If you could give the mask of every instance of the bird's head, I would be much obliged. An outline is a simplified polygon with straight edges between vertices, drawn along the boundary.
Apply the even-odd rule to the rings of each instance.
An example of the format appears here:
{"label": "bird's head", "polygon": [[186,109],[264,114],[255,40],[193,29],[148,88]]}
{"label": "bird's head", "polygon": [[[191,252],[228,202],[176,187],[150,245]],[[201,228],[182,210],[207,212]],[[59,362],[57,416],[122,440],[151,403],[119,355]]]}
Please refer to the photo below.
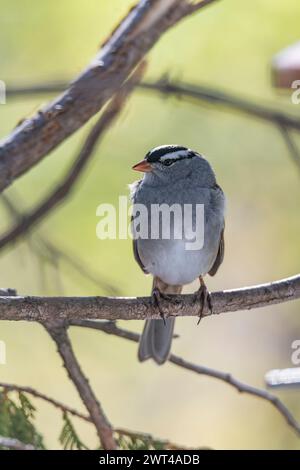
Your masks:
{"label": "bird's head", "polygon": [[209,163],[198,153],[186,147],[178,145],[162,145],[151,150],[145,155],[144,159],[132,167],[134,170],[143,172],[156,179],[157,178],[164,180],[175,180],[187,177],[193,173],[208,172],[212,172]]}

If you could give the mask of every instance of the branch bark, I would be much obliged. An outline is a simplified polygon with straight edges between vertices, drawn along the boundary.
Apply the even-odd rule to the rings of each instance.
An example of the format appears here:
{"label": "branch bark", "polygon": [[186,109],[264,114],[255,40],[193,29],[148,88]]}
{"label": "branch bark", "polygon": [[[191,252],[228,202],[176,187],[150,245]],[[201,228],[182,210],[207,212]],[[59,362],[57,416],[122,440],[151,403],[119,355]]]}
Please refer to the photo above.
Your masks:
{"label": "branch bark", "polygon": [[159,39],[162,34],[184,17],[216,0],[204,1],[196,5],[188,0],[141,0],[129,13],[103,45],[99,53],[82,74],[70,84],[69,88],[32,117],[25,120],[5,139],[0,144],[0,192],[12,183],[14,179],[23,174],[83,125],[94,115],[98,112],[120,87],[141,60]]}
{"label": "branch bark", "polygon": [[[18,296],[14,297],[0,297],[0,320],[18,321],[19,320],[44,322],[57,319],[66,321],[80,319],[138,320],[153,318],[160,319],[160,313],[154,308],[150,297],[130,298],[121,297],[117,298],[107,297],[28,297]],[[242,310],[247,310],[295,300],[300,298],[300,274],[292,277],[274,282],[250,287],[215,292],[211,294],[213,310],[213,314],[217,314]],[[166,299],[162,299],[160,304],[166,316],[199,316],[199,306],[193,295],[170,296]],[[203,313],[204,318],[212,314],[206,307]]]}
{"label": "branch bark", "polygon": [[68,374],[70,379],[74,384],[79,394],[89,413],[90,417],[96,428],[102,447],[107,450],[117,449],[117,445],[113,436],[113,429],[106,416],[89,383],[82,371],[74,353],[69,339],[67,333],[67,331],[62,322],[55,323],[57,322],[53,321],[43,322],[43,325],[56,344],[58,352],[62,359],[65,368]]}

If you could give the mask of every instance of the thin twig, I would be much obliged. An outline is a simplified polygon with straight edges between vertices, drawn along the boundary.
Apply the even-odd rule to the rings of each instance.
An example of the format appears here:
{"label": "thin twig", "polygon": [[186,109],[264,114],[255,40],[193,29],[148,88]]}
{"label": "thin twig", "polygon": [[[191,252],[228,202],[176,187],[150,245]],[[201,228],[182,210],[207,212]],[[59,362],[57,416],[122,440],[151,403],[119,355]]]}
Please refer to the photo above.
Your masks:
{"label": "thin twig", "polygon": [[[262,389],[260,389],[244,383],[234,378],[231,374],[227,373],[201,365],[197,365],[183,359],[173,354],[171,354],[169,358],[169,362],[186,370],[188,370],[198,374],[208,376],[222,381],[235,388],[239,392],[255,396],[268,402],[273,405],[276,410],[280,413],[292,429],[300,436],[300,425],[286,406],[274,395]],[[107,322],[87,320],[77,321],[69,321],[69,325],[96,329],[102,331],[108,334],[114,335],[137,343],[139,341],[140,335],[136,333],[120,328],[113,322]]]}
{"label": "thin twig", "polygon": [[290,134],[289,129],[284,125],[279,125],[279,129],[288,149],[290,155],[293,161],[296,165],[298,170],[300,171],[300,153],[291,135]]}
{"label": "thin twig", "polygon": [[[161,94],[167,96],[173,96],[179,99],[185,99],[197,104],[205,102],[214,105],[219,105],[222,107],[243,113],[250,116],[264,120],[271,123],[284,126],[290,129],[300,130],[300,118],[284,112],[271,105],[257,103],[236,95],[210,87],[202,85],[198,85],[186,82],[174,80],[170,80],[167,75],[155,81],[144,81],[138,84],[137,88],[143,90]],[[35,84],[26,86],[22,85],[18,86],[14,85],[7,87],[7,94],[12,98],[22,96],[32,96],[42,94],[52,93],[66,88],[67,84],[62,82],[55,83]]]}
{"label": "thin twig", "polygon": [[[0,320],[18,321],[19,320],[44,322],[44,321],[57,319],[64,320],[92,319],[125,320],[160,319],[160,314],[154,306],[151,297],[125,297],[118,298],[110,297],[49,297],[17,296],[15,297],[0,297]],[[225,312],[233,312],[278,304],[300,298],[300,274],[292,277],[278,281],[250,287],[231,290],[219,291],[211,293],[212,307],[212,313],[208,308],[204,309],[202,316],[204,317]],[[160,305],[166,317],[171,316],[199,316],[199,306],[193,294],[187,295],[171,295],[161,300]]]}
{"label": "thin twig", "polygon": [[[62,411],[62,413],[67,413],[85,421],[94,424],[89,416],[84,414],[57,400],[42,393],[31,387],[24,386],[20,386],[15,384],[0,382],[0,387],[3,388],[6,393],[11,392],[20,392],[28,394],[34,397],[42,400],[52,405]],[[157,441],[161,442],[170,449],[183,449],[183,447],[173,443],[168,440],[157,438],[152,436],[151,434],[142,432],[129,430],[124,428],[116,428],[112,431],[115,433],[133,438],[136,438],[144,440],[146,439],[152,442]]]}
{"label": "thin twig", "polygon": [[0,382],[0,387],[4,389],[7,392],[12,392],[12,391],[24,393],[29,394],[35,397],[43,400],[51,404],[55,407],[59,409],[63,412],[66,412],[70,414],[86,421],[91,421],[90,417],[81,413],[70,407],[38,391],[31,387],[24,386],[20,386],[15,384]]}
{"label": "thin twig", "polygon": [[235,95],[212,88],[179,81],[170,81],[168,77],[164,77],[159,80],[151,82],[141,82],[138,88],[154,92],[158,92],[167,96],[174,96],[180,99],[188,99],[192,102],[198,104],[202,102],[207,102],[213,105],[219,105],[266,121],[300,131],[300,118],[283,112],[270,106],[259,104]]}
{"label": "thin twig", "polygon": [[5,449],[18,450],[36,450],[34,446],[30,444],[26,444],[17,439],[13,438],[6,437],[0,436],[0,446],[7,448]]}
{"label": "thin twig", "polygon": [[160,445],[163,445],[163,448],[169,450],[187,450],[187,447],[185,447],[181,445],[176,444],[168,440],[164,439],[157,438],[148,433],[139,432],[126,429],[122,428],[115,428],[114,432],[121,436],[126,436],[135,439],[140,439],[143,441],[147,441],[152,443],[154,442],[158,442],[159,440]]}
{"label": "thin twig", "polygon": [[190,12],[190,13],[195,12],[215,2],[213,1],[215,0],[200,0],[198,1],[192,2],[189,8]]}

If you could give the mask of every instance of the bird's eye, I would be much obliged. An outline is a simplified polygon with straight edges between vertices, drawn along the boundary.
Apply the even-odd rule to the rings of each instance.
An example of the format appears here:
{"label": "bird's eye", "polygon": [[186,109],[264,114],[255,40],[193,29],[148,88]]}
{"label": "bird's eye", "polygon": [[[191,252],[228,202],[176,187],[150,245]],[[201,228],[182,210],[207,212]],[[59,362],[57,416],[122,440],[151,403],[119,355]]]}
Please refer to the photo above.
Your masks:
{"label": "bird's eye", "polygon": [[165,166],[169,166],[173,164],[174,162],[175,161],[171,159],[167,159],[163,161],[163,165]]}

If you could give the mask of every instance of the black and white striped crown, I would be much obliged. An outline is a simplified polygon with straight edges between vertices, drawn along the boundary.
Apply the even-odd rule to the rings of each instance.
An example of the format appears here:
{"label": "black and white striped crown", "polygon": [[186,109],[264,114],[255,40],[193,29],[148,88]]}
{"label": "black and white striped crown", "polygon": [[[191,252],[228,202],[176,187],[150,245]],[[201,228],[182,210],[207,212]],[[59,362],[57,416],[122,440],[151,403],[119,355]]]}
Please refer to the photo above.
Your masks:
{"label": "black and white striped crown", "polygon": [[192,158],[199,155],[191,150],[183,146],[175,145],[165,145],[156,147],[148,152],[145,157],[146,161],[150,163],[154,163],[158,162],[165,165],[169,165],[183,159]]}

